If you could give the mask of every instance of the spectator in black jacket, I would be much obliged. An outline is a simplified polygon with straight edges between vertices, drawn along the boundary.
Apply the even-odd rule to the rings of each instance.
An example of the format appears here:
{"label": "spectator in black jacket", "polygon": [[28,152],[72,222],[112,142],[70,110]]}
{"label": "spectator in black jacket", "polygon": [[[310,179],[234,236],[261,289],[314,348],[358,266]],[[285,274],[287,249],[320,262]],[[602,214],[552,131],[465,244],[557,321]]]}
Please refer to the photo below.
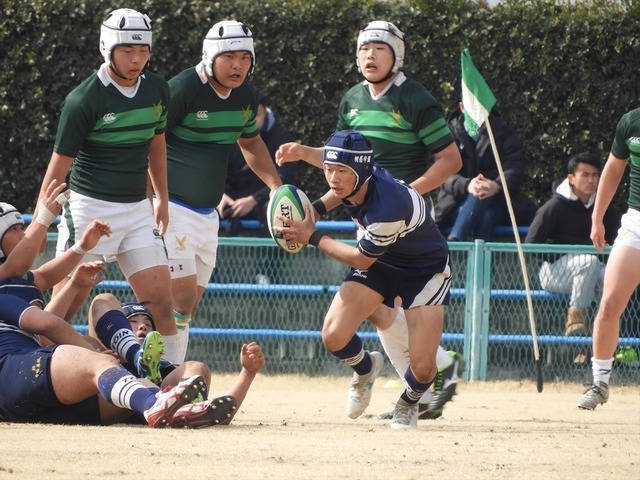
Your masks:
{"label": "spectator in black jacket", "polygon": [[[449,124],[454,134],[462,159],[463,167],[440,187],[435,208],[435,219],[441,229],[450,229],[447,239],[451,241],[464,241],[476,239],[492,240],[495,226],[503,223],[510,224],[501,180],[486,125],[482,126],[475,136],[470,136],[465,126],[462,102],[459,103],[460,110],[455,112],[449,120]],[[522,145],[516,133],[499,115],[494,108],[489,118],[517,220],[519,225],[528,225],[533,217],[535,210],[533,203],[519,191],[524,175],[524,154]]]}
{"label": "spectator in black jacket", "polygon": [[[588,153],[581,153],[571,157],[568,163],[568,174],[565,179],[554,182],[553,195],[538,211],[530,227],[525,242],[541,244],[545,243],[558,244],[591,244],[592,213],[602,165],[596,155]],[[604,264],[593,254],[565,254],[553,263],[544,262],[539,273],[542,288],[553,293],[571,294],[565,330],[565,335],[588,335],[589,327],[588,309],[595,298],[596,290],[601,283],[604,275]],[[613,244],[621,219],[610,206],[604,215],[605,237],[608,243]]]}
{"label": "spectator in black jacket", "polygon": [[[270,190],[248,166],[239,148],[235,146],[231,154],[228,168],[226,189],[218,208],[220,216],[228,221],[227,226],[227,234],[234,236],[241,230],[240,219],[247,219],[260,220],[260,236],[269,237],[266,212]],[[259,91],[259,102],[256,120],[262,138],[266,145],[273,161],[276,152],[280,145],[294,140],[292,136],[278,121],[268,105],[268,97]],[[283,184],[295,184],[297,171],[297,162],[291,162],[277,168]]]}

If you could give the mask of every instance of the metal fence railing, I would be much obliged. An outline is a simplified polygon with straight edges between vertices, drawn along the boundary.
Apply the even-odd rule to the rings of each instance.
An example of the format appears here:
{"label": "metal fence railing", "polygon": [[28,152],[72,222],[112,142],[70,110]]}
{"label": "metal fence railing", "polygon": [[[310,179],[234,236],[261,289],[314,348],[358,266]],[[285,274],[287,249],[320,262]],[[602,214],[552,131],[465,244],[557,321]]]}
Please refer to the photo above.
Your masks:
{"label": "metal fence railing", "polygon": [[[192,324],[190,345],[187,358],[201,360],[218,372],[231,372],[237,369],[239,346],[244,342],[259,341],[269,360],[264,373],[301,373],[310,375],[347,374],[348,369],[328,353],[321,344],[320,331],[325,313],[348,268],[311,247],[298,254],[289,254],[279,249],[270,239],[221,237],[219,246],[217,267],[207,287],[198,313]],[[454,274],[450,304],[446,311],[442,343],[445,348],[462,352],[466,362],[465,380],[486,380],[535,378],[535,368],[528,309],[520,265],[515,243],[477,243],[450,243]],[[589,246],[523,245],[545,380],[589,382],[591,337],[565,337],[563,333],[569,306],[569,295],[550,293],[541,288],[538,272],[543,261],[552,262],[565,253],[582,253],[594,255],[606,263],[607,253],[601,253]],[[637,290],[621,320],[620,344],[632,347],[636,353],[640,350],[640,301]],[[108,264],[107,280],[94,289],[94,293],[110,291],[124,301],[134,299],[116,264]],[[614,381],[622,383],[640,383],[638,361],[616,362]],[[368,349],[382,349],[373,327],[365,322],[360,330]],[[78,325],[86,325],[87,309],[86,304],[73,321]],[[53,256],[55,234],[51,236],[43,261]],[[597,308],[597,297],[588,310],[592,321]],[[393,368],[388,363],[386,374],[393,375]]]}

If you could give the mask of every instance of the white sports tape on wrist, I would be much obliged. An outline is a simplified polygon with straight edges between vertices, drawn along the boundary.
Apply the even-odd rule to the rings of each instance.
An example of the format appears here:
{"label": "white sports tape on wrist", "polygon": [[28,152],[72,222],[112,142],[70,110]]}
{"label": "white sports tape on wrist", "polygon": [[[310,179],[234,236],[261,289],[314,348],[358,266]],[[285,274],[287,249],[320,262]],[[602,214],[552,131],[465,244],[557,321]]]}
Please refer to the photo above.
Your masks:
{"label": "white sports tape on wrist", "polygon": [[38,223],[48,228],[53,222],[56,218],[56,217],[47,207],[42,199],[39,203],[39,207],[38,214],[35,220]]}
{"label": "white sports tape on wrist", "polygon": [[78,254],[83,255],[87,253],[87,251],[86,251],[81,247],[79,242],[75,242],[70,249],[74,252]]}
{"label": "white sports tape on wrist", "polygon": [[64,206],[68,201],[68,199],[64,193],[60,193],[56,198],[55,200],[60,206]]}

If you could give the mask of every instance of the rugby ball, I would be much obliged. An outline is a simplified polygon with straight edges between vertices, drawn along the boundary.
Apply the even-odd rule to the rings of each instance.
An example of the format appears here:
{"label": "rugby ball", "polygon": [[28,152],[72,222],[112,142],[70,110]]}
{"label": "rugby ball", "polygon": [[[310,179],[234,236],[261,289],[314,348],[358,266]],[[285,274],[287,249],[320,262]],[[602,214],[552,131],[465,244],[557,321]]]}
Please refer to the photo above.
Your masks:
{"label": "rugby ball", "polygon": [[304,249],[305,244],[299,243],[289,243],[283,238],[279,232],[274,231],[273,227],[280,226],[288,226],[287,222],[283,222],[276,217],[281,216],[294,221],[302,221],[305,217],[305,206],[311,206],[311,203],[305,193],[294,185],[286,184],[278,188],[271,197],[267,207],[268,223],[269,230],[273,239],[280,248],[290,253],[298,253]]}

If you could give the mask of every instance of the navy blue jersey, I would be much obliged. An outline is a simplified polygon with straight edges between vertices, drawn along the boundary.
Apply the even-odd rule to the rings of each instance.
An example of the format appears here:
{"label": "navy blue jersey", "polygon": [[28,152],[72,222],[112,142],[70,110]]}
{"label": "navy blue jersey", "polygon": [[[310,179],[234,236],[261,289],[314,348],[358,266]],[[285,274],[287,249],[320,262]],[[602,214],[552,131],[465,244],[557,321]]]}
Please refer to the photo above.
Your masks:
{"label": "navy blue jersey", "polygon": [[28,272],[23,278],[15,277],[0,279],[0,294],[10,294],[21,298],[31,304],[44,308],[45,304],[43,293],[39,289],[33,282],[33,272]]}
{"label": "navy blue jersey", "polygon": [[11,294],[0,294],[0,359],[6,355],[31,351],[40,347],[39,336],[28,332],[20,328],[19,322],[22,315],[28,308],[39,308],[31,305],[23,299]]}
{"label": "navy blue jersey", "polygon": [[442,263],[449,255],[448,245],[432,218],[422,197],[410,186],[393,178],[389,172],[376,165],[368,186],[366,197],[362,205],[353,205],[343,200],[345,210],[358,226],[360,230],[357,248],[360,252],[369,257],[377,257],[377,261],[399,268],[431,268]]}

